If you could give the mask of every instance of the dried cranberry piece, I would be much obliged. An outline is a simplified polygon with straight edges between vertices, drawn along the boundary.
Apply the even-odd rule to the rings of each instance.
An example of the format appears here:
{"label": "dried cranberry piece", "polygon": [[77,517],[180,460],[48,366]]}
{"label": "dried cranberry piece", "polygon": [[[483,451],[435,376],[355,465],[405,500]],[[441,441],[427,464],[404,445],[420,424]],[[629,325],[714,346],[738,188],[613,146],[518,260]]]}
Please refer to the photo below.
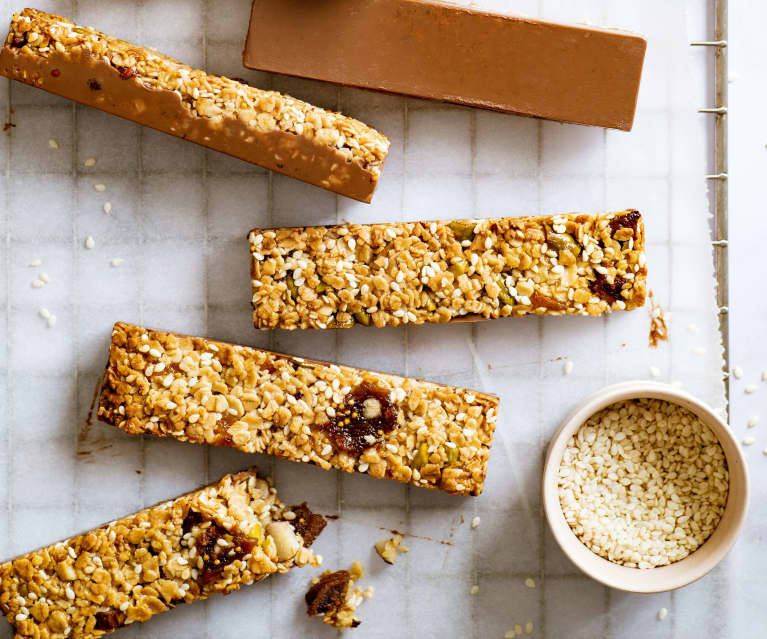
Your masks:
{"label": "dried cranberry piece", "polygon": [[636,233],[638,221],[640,220],[641,216],[639,212],[636,209],[615,217],[610,221],[609,226],[613,234],[621,228],[631,228]]}
{"label": "dried cranberry piece", "polygon": [[136,75],[136,71],[134,68],[126,66],[118,66],[117,69],[122,79],[130,79]]}
{"label": "dried cranberry piece", "polygon": [[313,513],[308,507],[306,501],[301,504],[293,506],[289,509],[297,516],[290,522],[295,532],[301,536],[306,547],[309,547],[327,525],[325,518],[320,515]]}
{"label": "dried cranberry piece", "polygon": [[621,291],[626,282],[624,278],[620,276],[616,276],[613,283],[611,285],[606,276],[595,272],[595,280],[589,282],[589,288],[593,293],[602,299],[607,301],[611,304],[622,298]]}
{"label": "dried cranberry piece", "polygon": [[335,416],[324,425],[324,429],[332,443],[338,449],[356,455],[361,453],[382,440],[383,435],[393,430],[397,422],[398,410],[389,398],[389,391],[364,381],[345,396],[342,406],[335,406]]}
{"label": "dried cranberry piece", "polygon": [[182,523],[182,530],[184,534],[190,532],[194,526],[198,525],[202,523],[204,519],[202,514],[196,511],[190,510],[185,517]]}
{"label": "dried cranberry piece", "polygon": [[[226,566],[250,553],[257,546],[257,541],[235,533],[231,533],[212,521],[209,526],[201,532],[196,541],[197,554],[203,559],[203,567],[198,578],[202,586],[210,583],[218,578]],[[227,537],[231,543],[224,546],[217,543],[219,539]]]}
{"label": "dried cranberry piece", "polygon": [[125,617],[124,613],[113,609],[112,611],[96,613],[95,617],[96,619],[95,630],[105,631],[109,632],[123,625]]}
{"label": "dried cranberry piece", "polygon": [[338,608],[343,605],[351,577],[349,572],[345,570],[341,570],[323,575],[318,582],[312,585],[305,595],[305,599],[308,609],[308,615],[313,616],[319,614],[323,614]]}
{"label": "dried cranberry piece", "polygon": [[95,91],[100,91],[102,87],[100,83],[95,79],[92,78],[87,81],[87,84],[90,90]]}
{"label": "dried cranberry piece", "polygon": [[24,34],[20,35],[13,35],[11,42],[11,46],[17,48],[21,48],[27,44],[27,36],[25,32]]}
{"label": "dried cranberry piece", "polygon": [[56,68],[51,71],[51,76],[54,77],[59,77],[61,73],[59,69]]}

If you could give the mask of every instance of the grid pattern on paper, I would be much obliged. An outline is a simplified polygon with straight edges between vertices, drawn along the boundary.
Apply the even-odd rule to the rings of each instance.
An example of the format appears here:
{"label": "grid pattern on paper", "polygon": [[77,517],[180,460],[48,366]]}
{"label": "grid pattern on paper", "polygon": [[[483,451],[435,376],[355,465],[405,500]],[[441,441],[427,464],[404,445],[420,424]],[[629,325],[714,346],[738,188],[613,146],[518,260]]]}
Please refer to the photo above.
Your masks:
{"label": "grid pattern on paper", "polygon": [[[704,185],[706,133],[694,111],[704,97],[704,59],[688,57],[686,27],[703,32],[704,7],[691,1],[686,22],[683,2],[612,3],[607,0],[483,0],[482,7],[559,19],[628,26],[648,36],[649,45],[637,119],[632,134],[541,121],[378,94],[244,70],[239,60],[249,7],[249,0],[39,0],[37,6],[170,54],[186,62],[344,111],[384,131],[393,144],[374,203],[368,207],[13,82],[0,81],[0,98],[14,127],[0,137],[2,217],[0,231],[0,331],[8,337],[0,352],[0,477],[0,557],[12,556],[172,496],[254,463],[251,455],[131,436],[97,423],[79,440],[103,366],[112,322],[120,320],[482,389],[502,396],[501,413],[485,491],[480,499],[465,499],[257,456],[254,462],[273,475],[284,500],[308,500],[316,511],[343,514],[317,542],[327,567],[335,569],[362,558],[378,593],[362,607],[359,637],[422,636],[425,623],[429,636],[500,637],[516,623],[534,622],[534,637],[689,637],[727,633],[728,616],[721,608],[730,573],[726,562],[708,579],[677,593],[639,597],[611,591],[580,575],[555,546],[540,509],[539,480],[546,441],[573,403],[607,383],[647,376],[650,365],[716,407],[723,401]],[[673,317],[671,342],[654,351],[647,348],[648,319],[644,310],[601,318],[523,318],[484,323],[369,330],[255,333],[250,320],[246,231],[251,227],[625,209],[636,206],[645,214],[651,289]],[[182,608],[120,633],[125,637],[333,636],[335,632],[306,617],[301,596],[313,571],[297,570],[232,595]],[[394,567],[384,567],[371,548],[391,527],[408,532],[411,551]],[[43,306],[57,315],[57,326],[49,330],[37,312]],[[29,287],[42,269],[52,280],[42,290]],[[15,0],[0,0],[3,16],[23,5]],[[661,605],[672,611],[665,624],[654,621]],[[564,378],[562,357],[574,361],[574,373]],[[97,241],[94,249],[83,248],[88,234]],[[483,523],[474,531],[468,524],[477,514]],[[11,637],[9,627],[0,624],[0,638]]]}

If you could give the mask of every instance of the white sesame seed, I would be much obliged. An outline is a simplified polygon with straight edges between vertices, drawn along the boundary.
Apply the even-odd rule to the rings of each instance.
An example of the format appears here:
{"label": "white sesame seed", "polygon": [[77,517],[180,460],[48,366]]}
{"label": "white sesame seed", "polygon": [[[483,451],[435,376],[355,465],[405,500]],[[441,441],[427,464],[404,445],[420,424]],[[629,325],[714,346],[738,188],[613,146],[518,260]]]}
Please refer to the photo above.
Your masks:
{"label": "white sesame seed", "polygon": [[525,586],[533,590],[536,586],[536,582],[532,578],[528,577],[525,581]]}
{"label": "white sesame seed", "polygon": [[657,378],[661,375],[661,372],[659,368],[655,366],[650,366],[649,368],[649,372],[650,376]]}
{"label": "white sesame seed", "polygon": [[757,389],[758,388],[756,384],[750,384],[746,386],[744,390],[746,394],[750,394],[754,393]]}
{"label": "white sesame seed", "polygon": [[473,585],[470,590],[470,595],[474,595],[478,594],[480,587],[479,589],[479,585]]}
{"label": "white sesame seed", "polygon": [[91,157],[92,158],[87,158],[83,163],[85,167],[92,167],[96,165],[96,159]]}
{"label": "white sesame seed", "polygon": [[471,524],[471,529],[475,529],[479,526],[481,522],[481,518],[478,516],[476,516],[472,519]]}
{"label": "white sesame seed", "polygon": [[532,633],[533,631],[533,622],[531,621],[527,621],[525,628],[525,633],[528,635]]}
{"label": "white sesame seed", "polygon": [[35,258],[35,259],[27,265],[30,267],[36,267],[41,265],[42,264],[42,260],[38,258]]}
{"label": "white sesame seed", "polygon": [[103,209],[105,214],[110,214],[112,210],[112,205],[110,201],[108,201],[103,204]]}
{"label": "white sesame seed", "polygon": [[158,358],[161,356],[161,352],[158,349],[154,348],[150,348],[149,351],[149,355],[153,357]]}
{"label": "white sesame seed", "polygon": [[98,192],[102,192],[106,191],[106,187],[107,186],[102,183],[98,183],[93,185],[94,190]]}
{"label": "white sesame seed", "polygon": [[697,325],[693,323],[690,323],[688,326],[688,331],[691,333],[697,333],[698,329]]}
{"label": "white sesame seed", "polygon": [[59,145],[56,139],[51,138],[48,142],[49,147],[53,149],[58,149]]}
{"label": "white sesame seed", "polygon": [[55,327],[57,320],[56,316],[52,314],[51,314],[49,318],[47,318],[47,327],[51,329]]}
{"label": "white sesame seed", "polygon": [[504,635],[504,639],[513,639],[517,636],[516,635],[513,629],[509,629],[511,630],[506,631]]}
{"label": "white sesame seed", "polygon": [[366,463],[360,463],[358,466],[358,472],[365,473],[368,469],[370,464]]}
{"label": "white sesame seed", "polygon": [[131,602],[129,601],[125,601],[119,606],[119,610],[123,612],[125,612],[128,608],[129,607]]}
{"label": "white sesame seed", "polygon": [[748,436],[743,439],[742,444],[748,446],[753,445],[756,441],[754,437]]}
{"label": "white sesame seed", "polygon": [[44,282],[45,283],[49,283],[50,279],[49,275],[45,272],[40,272],[38,276],[40,280]]}
{"label": "white sesame seed", "polygon": [[661,608],[660,608],[657,614],[658,620],[662,620],[666,618],[668,612],[667,608],[663,607]]}
{"label": "white sesame seed", "polygon": [[124,261],[123,258],[113,258],[110,263],[112,267],[118,267],[123,264]]}
{"label": "white sesame seed", "polygon": [[741,379],[744,373],[743,369],[739,366],[735,366],[732,371],[733,375],[736,379]]}
{"label": "white sesame seed", "polygon": [[759,424],[760,418],[758,415],[755,415],[750,418],[749,419],[747,423],[748,428],[753,428]]}
{"label": "white sesame seed", "polygon": [[570,375],[573,371],[574,367],[574,363],[570,360],[566,360],[563,366],[563,371],[565,375]]}
{"label": "white sesame seed", "polygon": [[32,281],[31,286],[34,288],[42,288],[45,284],[46,283],[39,279],[35,279],[37,280]]}
{"label": "white sesame seed", "polygon": [[46,308],[42,307],[41,309],[40,307],[39,313],[40,317],[47,320],[47,319],[51,317],[51,315],[50,311]]}
{"label": "white sesame seed", "polygon": [[15,617],[15,620],[19,622],[23,621],[27,619],[27,615],[26,615],[22,613],[18,613]]}
{"label": "white sesame seed", "polygon": [[84,241],[84,245],[86,249],[92,249],[94,248],[96,243],[95,242],[94,238],[91,236],[87,236]]}
{"label": "white sesame seed", "polygon": [[762,372],[761,376],[761,380],[763,381],[767,381],[767,369],[766,369]]}
{"label": "white sesame seed", "polygon": [[702,346],[698,346],[693,349],[693,352],[697,355],[701,356],[705,354],[706,353],[706,349]]}

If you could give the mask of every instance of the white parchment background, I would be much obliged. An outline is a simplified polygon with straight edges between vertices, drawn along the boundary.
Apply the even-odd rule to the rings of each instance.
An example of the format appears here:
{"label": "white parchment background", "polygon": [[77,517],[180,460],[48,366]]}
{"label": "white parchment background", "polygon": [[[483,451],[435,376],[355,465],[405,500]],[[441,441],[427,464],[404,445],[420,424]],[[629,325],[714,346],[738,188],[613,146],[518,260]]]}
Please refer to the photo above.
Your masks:
{"label": "white parchment background", "polygon": [[[727,560],[703,581],[671,594],[640,596],[611,591],[580,575],[553,543],[540,509],[539,483],[544,446],[561,418],[585,395],[611,382],[648,377],[650,365],[712,405],[723,406],[704,176],[709,145],[704,118],[694,111],[705,103],[705,57],[689,51],[688,40],[705,38],[705,3],[655,1],[561,0],[484,0],[480,7],[627,28],[648,36],[648,50],[635,127],[631,134],[555,123],[364,92],[244,70],[239,59],[249,11],[249,0],[39,0],[38,6],[205,68],[346,112],[381,129],[393,143],[373,205],[359,204],[7,80],[0,81],[0,99],[15,126],[0,136],[0,269],[0,332],[8,337],[0,351],[0,478],[0,558],[13,556],[188,490],[254,463],[273,475],[284,500],[307,500],[316,511],[340,514],[316,544],[331,569],[362,558],[377,596],[358,611],[364,622],[354,637],[499,637],[516,623],[534,622],[533,637],[670,637],[733,636],[727,593],[733,570]],[[84,442],[77,441],[105,360],[111,325],[116,319],[488,390],[502,396],[500,419],[484,495],[465,499],[235,452],[129,436],[95,423]],[[329,332],[257,333],[250,323],[247,230],[252,226],[509,215],[622,209],[636,206],[645,215],[650,286],[672,317],[671,342],[654,351],[647,348],[648,316],[644,310],[602,318],[527,318],[479,324]],[[190,605],[119,633],[124,637],[331,637],[334,631],[306,618],[302,595],[314,570],[304,569],[202,604]],[[375,557],[371,543],[387,534],[378,528],[409,531],[411,552],[390,568]],[[0,0],[3,17],[24,5],[16,0]],[[43,306],[57,316],[53,330],[37,314]],[[29,286],[42,269],[51,277],[44,289]],[[564,377],[562,357],[574,361],[574,373]],[[671,612],[663,623],[654,616],[662,605]],[[89,234],[97,241],[92,251],[82,245]],[[468,524],[476,514],[483,521],[475,531]],[[527,576],[536,579],[535,590],[523,585]],[[10,637],[10,627],[1,624],[0,637]]]}

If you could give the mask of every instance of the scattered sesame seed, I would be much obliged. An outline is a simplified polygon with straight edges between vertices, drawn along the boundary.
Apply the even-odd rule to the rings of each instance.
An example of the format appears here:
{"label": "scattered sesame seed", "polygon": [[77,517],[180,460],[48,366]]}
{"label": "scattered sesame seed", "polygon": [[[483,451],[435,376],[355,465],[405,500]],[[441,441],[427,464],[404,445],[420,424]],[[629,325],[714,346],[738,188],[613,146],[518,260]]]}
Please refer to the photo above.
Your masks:
{"label": "scattered sesame seed", "polygon": [[95,241],[93,237],[88,235],[85,239],[84,245],[86,249],[93,249],[95,246]]}
{"label": "scattered sesame seed", "polygon": [[705,354],[707,350],[703,347],[699,346],[693,349],[693,352],[697,355],[701,356]]}
{"label": "scattered sesame seed", "polygon": [[763,381],[767,381],[767,369],[766,369],[762,372],[761,376],[761,380]]}
{"label": "scattered sesame seed", "polygon": [[676,380],[672,381],[672,387],[676,388],[680,388],[683,386],[683,382],[680,380]]}
{"label": "scattered sesame seed", "polygon": [[574,363],[570,360],[568,360],[564,363],[563,367],[563,371],[565,375],[570,375],[573,371],[574,367]]}
{"label": "scattered sesame seed", "polygon": [[661,373],[660,369],[658,367],[654,366],[650,366],[649,369],[649,375],[655,378],[660,377]]}
{"label": "scattered sesame seed", "polygon": [[470,590],[470,594],[473,595],[474,595],[478,594],[479,590],[479,585],[473,585]]}
{"label": "scattered sesame seed", "polygon": [[533,622],[531,621],[527,621],[525,628],[525,632],[528,636],[529,635],[533,632]]}
{"label": "scattered sesame seed", "polygon": [[521,635],[523,631],[521,625],[519,624],[515,624],[514,626],[514,630],[517,636]]}
{"label": "scattered sesame seed", "polygon": [[668,612],[667,608],[663,607],[661,608],[660,608],[657,614],[658,619],[661,620],[665,619],[668,613]]}
{"label": "scattered sesame seed", "polygon": [[93,188],[98,192],[102,192],[106,191],[106,187],[107,186],[102,183],[96,183],[98,184],[94,184]]}
{"label": "scattered sesame seed", "polygon": [[112,209],[112,205],[110,201],[108,201],[104,203],[103,208],[104,212],[107,214],[111,213]]}
{"label": "scattered sesame seed", "polygon": [[766,457],[767,455],[767,449],[766,447],[763,451],[763,453]]}
{"label": "scattered sesame seed", "polygon": [[479,516],[476,516],[472,519],[471,524],[471,529],[475,529],[480,525],[481,521],[481,520]]}
{"label": "scattered sesame seed", "polygon": [[41,265],[42,264],[42,260],[38,258],[35,258],[35,259],[27,265],[30,267],[36,267]]}
{"label": "scattered sesame seed", "polygon": [[58,149],[59,145],[56,139],[52,138],[48,140],[48,143],[49,147],[53,149]]}
{"label": "scattered sesame seed", "polygon": [[84,166],[87,167],[92,167],[96,165],[96,159],[91,157],[92,158],[87,158],[84,162]]}
{"label": "scattered sesame seed", "polygon": [[757,389],[757,385],[755,384],[750,384],[746,386],[744,390],[746,394],[750,394],[754,393]]}
{"label": "scattered sesame seed", "polygon": [[733,375],[736,379],[741,379],[744,373],[743,369],[739,366],[735,366],[732,371]]}
{"label": "scattered sesame seed", "polygon": [[37,280],[32,281],[31,286],[34,288],[42,288],[45,284],[46,283],[39,279],[35,279]]}
{"label": "scattered sesame seed", "polygon": [[124,262],[123,258],[113,258],[110,263],[112,267],[118,267]]}
{"label": "scattered sesame seed", "polygon": [[693,323],[690,323],[688,326],[688,331],[691,333],[697,333],[698,329],[697,325]]}
{"label": "scattered sesame seed", "polygon": [[50,280],[49,275],[45,272],[40,272],[38,276],[39,279],[45,283],[48,283]]}
{"label": "scattered sesame seed", "polygon": [[57,320],[56,316],[52,314],[47,319],[47,327],[51,329],[55,327]]}
{"label": "scattered sesame seed", "polygon": [[755,415],[750,418],[749,419],[747,423],[748,428],[753,428],[759,424],[760,418],[758,415]]}
{"label": "scattered sesame seed", "polygon": [[504,635],[504,639],[514,639],[516,635],[513,629],[509,629]]}
{"label": "scattered sesame seed", "polygon": [[51,313],[50,312],[47,308],[41,307],[39,310],[39,314],[41,318],[46,319],[50,318],[51,317]]}
{"label": "scattered sesame seed", "polygon": [[533,590],[536,586],[535,580],[529,577],[525,580],[525,586]]}
{"label": "scattered sesame seed", "polygon": [[754,437],[749,436],[744,438],[742,443],[747,446],[753,445],[756,441]]}

